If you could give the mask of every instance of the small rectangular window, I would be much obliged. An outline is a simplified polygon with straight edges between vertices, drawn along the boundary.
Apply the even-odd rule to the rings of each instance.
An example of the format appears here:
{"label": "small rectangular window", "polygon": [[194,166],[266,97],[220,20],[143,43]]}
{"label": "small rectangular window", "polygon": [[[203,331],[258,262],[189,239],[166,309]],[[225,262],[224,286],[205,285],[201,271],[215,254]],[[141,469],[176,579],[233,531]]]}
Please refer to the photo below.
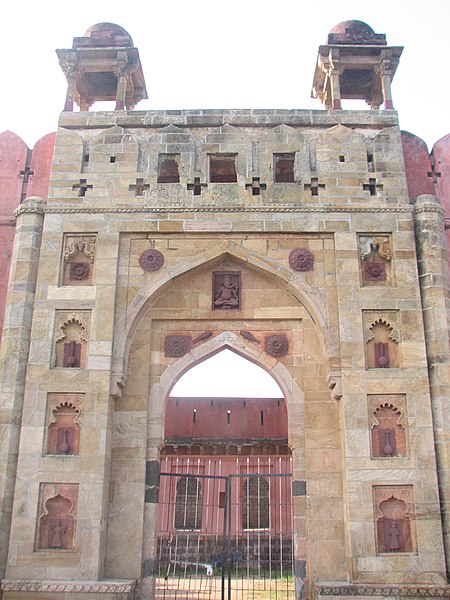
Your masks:
{"label": "small rectangular window", "polygon": [[179,162],[180,154],[159,154],[158,159],[158,172],[157,183],[179,183],[180,179],[179,172]]}
{"label": "small rectangular window", "polygon": [[274,154],[274,181],[281,183],[295,183],[294,174],[294,165],[295,153],[286,153],[284,154]]}
{"label": "small rectangular window", "polygon": [[219,154],[217,155],[209,155],[209,179],[211,183],[237,183],[236,160],[236,154]]}

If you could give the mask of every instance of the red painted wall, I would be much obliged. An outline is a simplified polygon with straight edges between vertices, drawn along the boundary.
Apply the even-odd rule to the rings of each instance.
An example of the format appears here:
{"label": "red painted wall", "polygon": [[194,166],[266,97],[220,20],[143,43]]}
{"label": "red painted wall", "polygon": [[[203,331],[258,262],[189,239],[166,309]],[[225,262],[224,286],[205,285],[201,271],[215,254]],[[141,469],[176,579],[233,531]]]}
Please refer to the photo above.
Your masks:
{"label": "red painted wall", "polygon": [[288,435],[287,426],[287,411],[284,399],[232,398],[183,398],[171,397],[168,401],[166,411],[165,440],[194,439],[233,439],[237,440],[266,439],[287,439]]}
{"label": "red painted wall", "polygon": [[432,153],[434,160],[436,172],[441,174],[436,179],[438,192],[440,201],[446,212],[446,218],[450,218],[450,133],[439,140],[433,147]]}
{"label": "red painted wall", "polygon": [[[36,195],[47,199],[53,153],[56,133],[49,134],[40,139],[31,153],[24,141],[14,133],[7,131],[0,134],[0,340],[3,326],[7,288],[15,229],[15,223],[11,219],[14,210],[19,206],[23,192],[27,196]],[[19,173],[27,167],[27,156],[29,163],[29,168],[35,173],[29,177],[28,185],[23,188],[23,176]]]}
{"label": "red painted wall", "polygon": [[427,147],[424,141],[420,138],[406,131],[401,132],[406,173],[408,193],[410,200],[421,194],[435,194],[435,192],[432,178],[427,175],[432,170],[431,163]]}

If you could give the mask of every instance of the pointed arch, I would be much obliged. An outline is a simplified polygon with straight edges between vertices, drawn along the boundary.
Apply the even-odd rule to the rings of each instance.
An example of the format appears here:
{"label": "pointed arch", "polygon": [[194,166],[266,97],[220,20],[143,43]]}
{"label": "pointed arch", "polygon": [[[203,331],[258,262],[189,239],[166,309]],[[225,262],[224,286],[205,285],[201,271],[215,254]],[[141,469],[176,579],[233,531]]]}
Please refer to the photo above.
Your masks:
{"label": "pointed arch", "polygon": [[128,308],[126,315],[117,321],[115,333],[114,354],[113,358],[115,367],[112,373],[111,388],[112,395],[121,395],[121,389],[125,384],[129,350],[138,326],[151,304],[163,293],[168,289],[173,281],[191,271],[209,264],[213,264],[223,258],[228,258],[252,268],[257,271],[280,280],[284,283],[286,290],[305,308],[312,320],[318,326],[318,334],[321,341],[323,350],[328,358],[338,354],[337,350],[339,342],[337,335],[337,329],[331,327],[328,321],[326,310],[320,299],[317,291],[307,284],[301,274],[293,271],[287,266],[283,266],[261,254],[250,251],[230,240],[224,240],[214,247],[192,257],[184,263],[173,267],[164,266],[157,275],[148,280]]}

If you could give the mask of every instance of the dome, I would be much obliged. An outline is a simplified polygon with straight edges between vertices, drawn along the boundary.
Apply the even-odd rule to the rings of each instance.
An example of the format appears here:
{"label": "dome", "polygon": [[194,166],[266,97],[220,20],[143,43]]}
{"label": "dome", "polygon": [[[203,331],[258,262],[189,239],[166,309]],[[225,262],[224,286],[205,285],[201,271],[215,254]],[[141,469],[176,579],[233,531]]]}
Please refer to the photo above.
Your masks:
{"label": "dome", "polygon": [[328,35],[328,44],[355,45],[386,45],[386,36],[383,34],[376,34],[372,28],[364,22],[357,20],[348,20],[338,24],[333,27]]}
{"label": "dome", "polygon": [[345,34],[350,30],[356,32],[360,35],[368,34],[370,35],[374,35],[374,32],[372,28],[364,22],[357,20],[348,20],[335,25],[330,31],[330,33],[336,33]]}
{"label": "dome", "polygon": [[84,40],[81,44],[78,41],[78,45],[94,47],[133,47],[133,40],[126,30],[117,24],[106,22],[93,25],[87,29],[82,38],[74,38],[77,40]]}

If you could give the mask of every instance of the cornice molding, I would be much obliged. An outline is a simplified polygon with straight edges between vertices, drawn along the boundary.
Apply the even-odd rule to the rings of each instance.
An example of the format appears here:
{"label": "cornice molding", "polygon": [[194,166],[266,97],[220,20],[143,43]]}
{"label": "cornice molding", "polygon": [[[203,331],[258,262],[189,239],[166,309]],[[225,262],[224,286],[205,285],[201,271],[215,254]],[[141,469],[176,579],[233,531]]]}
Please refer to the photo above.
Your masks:
{"label": "cornice molding", "polygon": [[160,206],[156,207],[138,206],[73,206],[67,205],[51,206],[47,205],[43,211],[47,214],[119,214],[123,213],[138,214],[190,213],[254,213],[319,213],[323,214],[342,213],[370,213],[411,214],[412,206],[375,206],[367,207],[326,205],[321,207],[284,205],[270,206],[228,206],[206,205],[193,207],[189,206]]}

